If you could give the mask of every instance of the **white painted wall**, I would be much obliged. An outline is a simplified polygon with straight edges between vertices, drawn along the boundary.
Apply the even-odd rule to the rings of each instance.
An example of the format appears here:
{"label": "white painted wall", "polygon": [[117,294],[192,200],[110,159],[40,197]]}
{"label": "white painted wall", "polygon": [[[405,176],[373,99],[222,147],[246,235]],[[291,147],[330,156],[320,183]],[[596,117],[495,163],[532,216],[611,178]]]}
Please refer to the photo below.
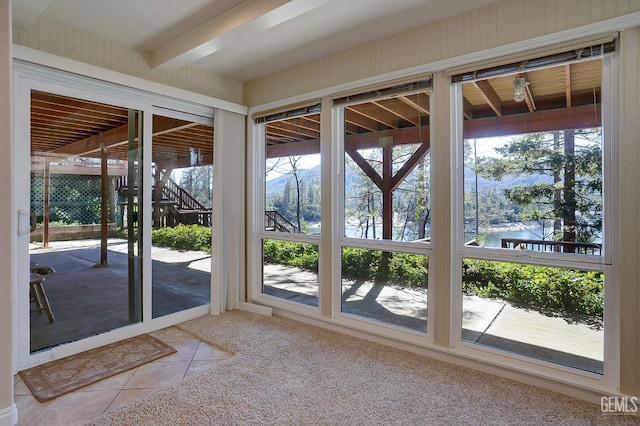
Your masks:
{"label": "white painted wall", "polygon": [[0,159],[0,199],[3,203],[3,209],[0,209],[0,272],[0,335],[0,426],[11,425],[17,423],[17,411],[14,402],[13,358],[14,350],[14,333],[15,325],[13,284],[15,276],[14,259],[16,213],[13,208],[12,153],[12,48],[11,23],[11,0],[0,0],[0,76],[0,143],[0,152],[4,152]]}
{"label": "white painted wall", "polygon": [[174,71],[154,70],[150,68],[148,55],[135,49],[81,30],[75,29],[56,22],[41,18],[27,31],[20,29],[14,28],[13,42],[17,44],[111,70],[152,81],[240,104],[242,100],[242,83],[231,79],[219,76],[191,67],[184,67]]}
{"label": "white painted wall", "polygon": [[[252,107],[301,94],[425,64],[432,64],[455,57],[524,41],[533,38],[568,30],[634,12],[640,11],[640,1],[634,0],[504,0],[497,3],[400,33],[390,37],[368,43],[290,68],[284,71],[248,82],[244,86],[244,104]],[[440,69],[429,69],[433,72]]]}

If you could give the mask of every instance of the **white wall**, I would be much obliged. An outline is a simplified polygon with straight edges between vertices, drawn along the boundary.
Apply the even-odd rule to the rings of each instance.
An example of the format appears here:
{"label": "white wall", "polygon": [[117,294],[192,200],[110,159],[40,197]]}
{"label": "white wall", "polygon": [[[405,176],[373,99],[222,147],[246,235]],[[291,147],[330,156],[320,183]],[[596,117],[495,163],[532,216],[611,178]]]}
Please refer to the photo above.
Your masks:
{"label": "white wall", "polygon": [[529,39],[578,27],[634,12],[640,11],[640,0],[504,0],[475,10],[445,19],[302,64],[274,74],[248,82],[244,86],[244,104],[251,107],[309,92],[425,64],[432,64],[454,57],[519,42]]}
{"label": "white wall", "polygon": [[3,154],[0,158],[0,199],[3,203],[3,209],[0,209],[0,269],[1,273],[0,278],[0,318],[0,426],[11,425],[17,421],[17,413],[13,398],[14,386],[13,372],[14,328],[14,306],[13,279],[15,272],[12,253],[15,245],[15,213],[13,209],[12,154],[12,81],[11,4],[11,0],[0,0],[0,75],[4,76],[0,80],[0,150]]}
{"label": "white wall", "polygon": [[118,72],[217,98],[236,103],[242,103],[242,83],[191,67],[184,67],[174,71],[166,71],[154,70],[149,67],[148,55],[135,49],[81,30],[76,29],[56,22],[41,18],[27,31],[14,28],[13,42],[17,44]]}

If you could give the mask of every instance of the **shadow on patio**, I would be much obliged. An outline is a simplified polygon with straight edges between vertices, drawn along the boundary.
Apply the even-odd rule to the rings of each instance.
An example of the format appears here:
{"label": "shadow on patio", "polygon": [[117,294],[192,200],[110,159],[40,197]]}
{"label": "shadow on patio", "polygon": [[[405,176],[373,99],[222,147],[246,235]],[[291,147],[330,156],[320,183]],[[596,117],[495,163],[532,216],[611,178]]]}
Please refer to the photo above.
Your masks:
{"label": "shadow on patio", "polygon": [[[462,295],[461,337],[463,341],[562,365],[602,374],[604,344],[602,327],[593,327],[588,321],[570,321],[560,316],[545,315],[535,310],[518,307],[504,301],[473,296]],[[417,289],[364,281],[342,279],[342,313],[364,318],[380,323],[425,333],[427,325],[427,289]],[[280,265],[265,265],[263,292],[268,295],[316,307],[318,306],[318,280],[316,274],[296,268]]]}
{"label": "shadow on patio", "polygon": [[[56,272],[45,276],[44,286],[55,317],[55,322],[50,324],[46,314],[31,314],[31,348],[32,352],[106,332],[135,322],[141,312],[139,306],[130,312],[129,295],[127,241],[115,238],[108,241],[108,267],[94,267],[100,261],[100,240],[53,242],[48,249],[32,245],[30,252],[30,264],[52,266]],[[197,251],[180,251],[152,246],[152,317],[158,317],[206,304],[210,302],[210,282],[211,254]]]}

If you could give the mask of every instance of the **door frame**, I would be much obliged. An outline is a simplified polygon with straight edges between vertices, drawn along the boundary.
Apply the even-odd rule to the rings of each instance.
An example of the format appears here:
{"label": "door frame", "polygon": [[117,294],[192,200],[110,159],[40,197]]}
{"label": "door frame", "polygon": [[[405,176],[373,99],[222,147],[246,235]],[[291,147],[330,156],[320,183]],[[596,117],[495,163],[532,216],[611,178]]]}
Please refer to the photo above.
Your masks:
{"label": "door frame", "polygon": [[[13,161],[15,172],[13,183],[14,193],[13,203],[17,212],[30,212],[30,107],[31,91],[35,90],[144,111],[144,128],[152,130],[152,117],[157,108],[179,111],[175,114],[187,114],[196,116],[201,120],[213,120],[214,112],[213,107],[142,91],[132,88],[19,61],[14,61],[14,142]],[[13,283],[16,302],[14,313],[14,323],[18,325],[14,330],[14,373],[30,367],[138,335],[147,333],[207,314],[212,310],[208,304],[154,319],[151,316],[151,241],[149,232],[143,232],[143,317],[141,322],[122,327],[108,332],[34,353],[30,353],[29,295],[27,286],[18,285],[28,280],[29,244],[28,233],[18,232],[14,251],[17,281]],[[152,131],[145,131],[143,137],[143,146],[151,147]],[[150,182],[151,172],[150,167],[143,167],[143,182]],[[145,227],[150,227],[150,210],[145,208],[143,222]],[[144,165],[150,162],[151,150],[146,148],[143,152]],[[143,191],[143,203],[148,204],[151,200],[150,191]],[[212,272],[219,267],[216,263],[212,257]],[[213,216],[217,212],[214,205]]]}

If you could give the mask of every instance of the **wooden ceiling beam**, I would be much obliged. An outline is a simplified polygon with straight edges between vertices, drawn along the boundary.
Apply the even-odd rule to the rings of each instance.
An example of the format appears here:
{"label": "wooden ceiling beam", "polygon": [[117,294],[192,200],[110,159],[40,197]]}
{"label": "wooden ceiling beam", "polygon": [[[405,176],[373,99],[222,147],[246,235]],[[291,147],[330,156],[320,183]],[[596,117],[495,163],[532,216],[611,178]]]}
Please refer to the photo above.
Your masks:
{"label": "wooden ceiling beam", "polygon": [[499,117],[493,117],[464,121],[464,138],[477,138],[503,136],[528,133],[557,131],[562,130],[601,127],[600,104],[579,106],[568,109],[545,110]]}
{"label": "wooden ceiling beam", "polygon": [[345,124],[354,126],[358,128],[361,128],[372,132],[377,130],[376,129],[375,127],[361,122],[357,122],[350,119],[345,116]]}
{"label": "wooden ceiling beam", "polygon": [[[507,136],[517,134],[554,131],[559,130],[600,127],[600,105],[575,106],[570,109],[561,109],[545,111],[538,111],[499,117],[494,117],[471,120],[464,120],[464,138],[473,138]],[[394,129],[350,135],[346,136],[345,144],[354,149],[363,149],[379,147],[379,138],[385,136],[393,136],[394,145],[430,143],[430,125],[422,125],[419,132],[417,127]],[[320,153],[320,143],[318,139],[309,141],[271,145],[267,147],[266,154],[268,158],[316,154]]]}
{"label": "wooden ceiling beam", "polygon": [[566,105],[567,109],[572,107],[572,102],[571,79],[571,66],[570,64],[566,64],[564,68],[565,78],[565,91]]}
{"label": "wooden ceiling beam", "polygon": [[415,126],[419,124],[418,121],[412,118],[407,117],[406,114],[402,114],[399,112],[393,109],[386,106],[381,102],[374,101],[372,103],[380,108],[381,108],[393,115]]}
{"label": "wooden ceiling beam", "polygon": [[473,118],[473,105],[465,98],[463,98],[463,112],[464,118],[468,120],[472,120]]}
{"label": "wooden ceiling beam", "polygon": [[[429,115],[430,111],[412,100],[405,96],[399,96],[398,99],[411,107],[419,112],[423,114]],[[425,97],[428,99],[427,95]]]}
{"label": "wooden ceiling beam", "polygon": [[[85,155],[103,148],[107,148],[127,143],[128,139],[128,124],[125,124],[75,142],[66,145],[50,151],[53,154],[62,154],[70,156],[80,156]],[[160,116],[153,116],[153,125],[154,135],[161,135],[171,131],[175,131],[191,127],[198,125],[198,123],[193,123]]]}
{"label": "wooden ceiling beam", "polygon": [[346,107],[347,110],[357,114],[366,118],[370,120],[378,123],[390,128],[395,128],[399,126],[395,125],[388,120],[384,120],[371,113],[362,111],[359,109],[354,108],[353,106],[348,106],[350,107]]}
{"label": "wooden ceiling beam", "polygon": [[497,116],[502,116],[502,102],[488,80],[480,80],[472,82],[473,86],[477,88],[484,99]]}

